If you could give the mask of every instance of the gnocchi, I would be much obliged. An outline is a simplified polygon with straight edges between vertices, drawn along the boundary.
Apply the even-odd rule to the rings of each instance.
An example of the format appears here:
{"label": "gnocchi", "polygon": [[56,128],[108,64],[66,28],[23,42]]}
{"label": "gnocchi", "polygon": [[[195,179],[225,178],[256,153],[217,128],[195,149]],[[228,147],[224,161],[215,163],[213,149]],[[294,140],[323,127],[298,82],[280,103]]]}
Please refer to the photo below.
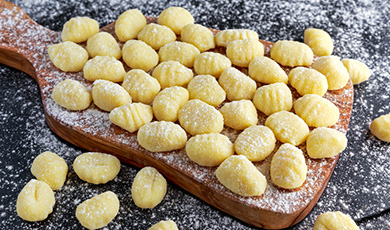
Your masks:
{"label": "gnocchi", "polygon": [[193,73],[192,70],[186,67],[182,64],[180,62],[174,61],[164,61],[166,62],[161,62],[154,70],[152,74],[153,77],[157,79],[161,86],[161,88],[171,87],[172,86],[183,86],[189,83],[193,77]]}
{"label": "gnocchi", "polygon": [[387,115],[383,115],[377,118],[372,121],[369,128],[372,134],[379,139],[386,142],[390,142],[390,114],[385,114]]}
{"label": "gnocchi", "polygon": [[310,47],[303,43],[292,41],[282,40],[284,41],[277,41],[272,47],[270,52],[271,58],[280,64],[284,66],[288,66],[292,67],[299,66],[310,66],[313,62],[313,52]]}
{"label": "gnocchi", "polygon": [[268,116],[276,112],[283,111],[290,111],[293,103],[291,91],[285,83],[275,83],[271,84],[262,86],[257,89],[253,98],[253,103],[258,110],[262,112]]}
{"label": "gnocchi", "polygon": [[218,46],[226,47],[230,42],[237,40],[250,39],[254,39],[258,40],[259,38],[258,34],[255,31],[247,29],[227,29],[229,30],[224,30],[217,33],[215,37],[217,47]]}
{"label": "gnocchi", "polygon": [[61,106],[67,109],[72,110],[83,110],[88,108],[92,101],[92,96],[90,92],[79,82],[75,80],[67,79],[55,85],[52,93],[52,97],[55,102]]}
{"label": "gnocchi", "polygon": [[137,9],[131,9],[122,13],[118,18],[115,23],[115,32],[120,42],[125,42],[129,40],[137,38],[137,34],[146,26],[147,22],[145,17],[142,12]]}
{"label": "gnocchi", "polygon": [[226,94],[222,87],[221,87],[213,76],[209,75],[199,75],[195,77],[188,83],[187,89],[189,93],[189,99],[198,99],[203,101],[215,107],[219,105],[225,100],[226,96]]}
{"label": "gnocchi", "polygon": [[215,77],[216,78],[218,78],[225,69],[231,66],[231,61],[225,56],[219,53],[211,52],[205,52],[200,54],[195,58],[194,65],[195,72],[200,75],[211,75]]}
{"label": "gnocchi", "polygon": [[242,40],[241,39],[230,42],[227,46],[226,51],[227,58],[228,57],[234,65],[242,67],[248,67],[250,62],[256,57],[265,55],[264,54],[264,47],[262,43],[257,39],[246,39]]}
{"label": "gnocchi", "polygon": [[258,116],[256,108],[250,100],[242,100],[238,101],[235,101],[227,103],[225,103],[219,111],[220,111],[223,116],[224,120],[224,124],[227,126],[237,130],[241,130],[245,129],[250,126],[255,125],[257,124],[258,120]]}
{"label": "gnocchi", "polygon": [[92,81],[99,80],[97,79],[108,80],[114,82],[122,82],[126,73],[124,68],[122,62],[113,57],[107,56],[97,56],[87,62],[83,69],[84,76],[87,80]]}
{"label": "gnocchi", "polygon": [[180,35],[183,27],[189,24],[193,24],[194,23],[194,19],[190,12],[185,9],[181,7],[169,7],[161,12],[161,13],[158,17],[158,23],[162,25],[164,25],[172,29],[176,34]]}
{"label": "gnocchi", "polygon": [[200,52],[204,52],[210,49],[216,48],[215,47],[215,41],[213,33],[207,28],[199,24],[188,24],[182,28],[181,35],[181,41],[186,42],[192,44],[198,48]]}
{"label": "gnocchi", "polygon": [[324,127],[320,127],[313,130],[308,136],[306,143],[306,147],[308,155],[312,158],[326,158],[333,157],[341,152],[346,148],[347,144],[347,139],[344,133],[342,133],[334,129]]}
{"label": "gnocchi", "polygon": [[313,94],[320,95],[318,96],[323,96],[327,91],[328,87],[328,83],[326,77],[322,74],[314,69],[311,69],[303,67],[297,67],[293,69],[292,69],[289,74],[288,76],[290,84],[295,88],[300,95]]}
{"label": "gnocchi", "polygon": [[148,229],[149,230],[178,230],[178,228],[176,224],[176,223],[171,220],[167,220],[165,221],[161,221],[155,224]]}
{"label": "gnocchi", "polygon": [[130,103],[114,109],[110,112],[109,117],[110,121],[122,128],[130,132],[134,132],[144,125],[151,122],[153,118],[153,114],[152,107],[148,105],[140,103]]}
{"label": "gnocchi", "polygon": [[324,56],[315,60],[312,66],[312,68],[320,72],[324,75],[326,76],[328,83],[328,89],[331,90],[335,90],[343,88],[347,83],[348,83],[349,77],[350,79],[348,71],[340,60],[339,57],[333,56]]}
{"label": "gnocchi", "polygon": [[140,40],[128,40],[124,45],[122,49],[122,57],[124,61],[130,68],[135,69],[141,69],[147,72],[157,65],[159,61],[159,57],[156,51],[151,47],[144,42]]}
{"label": "gnocchi", "polygon": [[48,53],[50,59],[56,67],[65,72],[77,72],[83,69],[84,65],[88,60],[88,53],[85,49],[78,45],[70,41],[65,42],[51,45],[48,48]]}
{"label": "gnocchi", "polygon": [[252,100],[253,97],[256,91],[257,85],[255,81],[237,69],[233,67],[229,67],[223,71],[218,81],[219,83],[226,92],[227,99],[231,101],[244,99],[248,100]]}
{"label": "gnocchi", "polygon": [[359,61],[354,59],[346,59],[342,60],[343,65],[345,66],[354,85],[359,84],[365,81],[369,78],[371,74],[370,70],[367,65],[362,62]]}
{"label": "gnocchi", "polygon": [[118,43],[112,35],[106,32],[101,32],[94,35],[87,40],[86,50],[88,51],[89,55],[93,58],[97,56],[108,56],[113,57],[116,59],[120,59],[122,54],[121,55],[121,50]]}
{"label": "gnocchi", "polygon": [[158,80],[152,77],[144,71],[139,69],[133,69],[128,72],[125,76],[122,85],[123,88],[128,92],[132,99],[132,101],[139,102],[146,104],[148,104],[152,102],[155,96],[160,90],[161,88]]}
{"label": "gnocchi", "polygon": [[188,101],[189,97],[189,93],[185,88],[177,86],[172,86],[174,87],[169,87],[159,92],[156,96],[153,101],[153,112],[156,119],[160,121],[162,120],[174,122],[178,120],[178,112],[181,107]]}
{"label": "gnocchi", "polygon": [[99,32],[99,25],[97,21],[88,17],[75,17],[73,18],[72,18],[64,24],[61,35],[61,38],[63,42],[69,41],[77,43],[79,43],[87,41],[90,37]]}
{"label": "gnocchi", "polygon": [[96,80],[93,84],[92,93],[92,97],[95,104],[97,106],[101,109],[109,112],[115,108],[132,102],[131,97],[127,91],[124,88],[117,84],[106,80]]}
{"label": "gnocchi", "polygon": [[143,41],[154,49],[159,50],[163,45],[167,44],[176,40],[176,36],[174,32],[168,27],[166,26],[160,25],[153,23],[149,23],[151,24],[148,24],[139,32],[137,36],[139,40]]}
{"label": "gnocchi", "polygon": [[304,43],[308,45],[313,51],[314,54],[318,56],[327,56],[332,54],[333,50],[333,43],[332,39],[329,34],[325,31],[320,29],[313,28],[309,28],[304,31]]}
{"label": "gnocchi", "polygon": [[259,82],[262,83],[270,84],[280,82],[287,84],[288,82],[288,78],[286,73],[280,66],[280,65],[273,60],[267,57],[263,56],[256,56],[250,63],[248,67],[248,73],[250,77],[254,80]]}
{"label": "gnocchi", "polygon": [[313,229],[314,230],[339,229],[337,230],[359,230],[359,228],[351,217],[338,211],[334,212],[325,212],[318,216],[314,224]]}
{"label": "gnocchi", "polygon": [[169,43],[160,48],[159,53],[158,52],[159,56],[161,62],[170,61],[176,61],[180,63],[189,68],[193,68],[195,59],[200,53],[200,51],[194,45],[187,43],[178,41],[174,41],[174,42]]}

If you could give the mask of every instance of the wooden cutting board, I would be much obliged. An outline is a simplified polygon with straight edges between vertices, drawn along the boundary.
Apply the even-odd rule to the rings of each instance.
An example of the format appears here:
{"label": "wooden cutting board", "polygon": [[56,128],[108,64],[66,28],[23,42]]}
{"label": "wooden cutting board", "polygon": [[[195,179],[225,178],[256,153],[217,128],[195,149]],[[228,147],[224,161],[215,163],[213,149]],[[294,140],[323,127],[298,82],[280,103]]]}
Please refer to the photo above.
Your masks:
{"label": "wooden cutting board", "polygon": [[[243,221],[258,227],[273,229],[285,228],[297,223],[307,215],[319,199],[327,184],[338,160],[338,156],[328,159],[313,160],[307,156],[304,145],[298,146],[304,151],[308,170],[307,179],[303,186],[297,189],[291,190],[280,189],[272,185],[269,174],[269,167],[272,154],[266,160],[254,163],[258,168],[268,179],[268,187],[263,195],[256,197],[243,197],[231,192],[218,182],[215,175],[215,167],[202,167],[191,161],[186,155],[184,149],[163,153],[150,153],[137,144],[136,133],[130,133],[112,124],[109,120],[107,112],[102,111],[92,104],[87,110],[76,112],[69,111],[58,106],[51,97],[52,88],[60,82],[68,78],[80,81],[90,89],[92,88],[91,82],[85,80],[82,73],[65,73],[56,68],[50,60],[47,51],[49,45],[61,42],[59,32],[52,31],[31,20],[22,9],[4,0],[0,0],[0,62],[20,70],[31,76],[39,85],[45,114],[48,125],[59,136],[71,143],[89,151],[96,151],[110,153],[116,156],[122,161],[138,167],[151,166],[159,170],[167,179],[203,200],[221,210]],[[342,89],[328,92],[324,97],[333,102],[340,109],[340,119],[333,128],[346,133],[351,115],[353,99],[353,86],[351,81]],[[239,132],[226,127],[222,133],[234,141]],[[100,29],[114,35],[114,22]],[[269,55],[269,50],[273,43],[260,40],[265,46],[265,55]],[[264,124],[266,116],[259,112],[259,124]],[[155,22],[157,18],[147,17],[148,22]],[[300,96],[292,89],[294,100]],[[212,30],[215,34],[218,30]],[[288,72],[290,68],[284,68]],[[216,51],[225,52],[221,49]]]}

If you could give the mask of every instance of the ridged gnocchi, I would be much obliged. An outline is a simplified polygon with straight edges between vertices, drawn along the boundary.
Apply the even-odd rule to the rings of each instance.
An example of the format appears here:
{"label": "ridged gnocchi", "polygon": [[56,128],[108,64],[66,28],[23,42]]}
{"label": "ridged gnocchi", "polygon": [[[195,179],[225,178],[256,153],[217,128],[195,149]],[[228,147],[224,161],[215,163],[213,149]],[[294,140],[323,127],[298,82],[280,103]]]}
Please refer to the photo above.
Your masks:
{"label": "ridged gnocchi", "polygon": [[294,102],[294,107],[295,113],[305,121],[307,125],[314,127],[324,127],[331,126],[337,123],[339,116],[339,110],[333,103],[326,99],[322,97],[315,94],[307,94]]}
{"label": "ridged gnocchi", "polygon": [[225,69],[231,67],[231,61],[225,56],[219,53],[211,52],[205,52],[200,54],[195,58],[194,65],[194,69],[197,74],[202,75],[211,75],[217,78],[218,78]]}
{"label": "ridged gnocchi", "polygon": [[189,93],[189,99],[198,99],[203,101],[215,107],[219,105],[224,101],[226,97],[226,93],[213,76],[209,75],[197,75],[190,81],[187,87],[187,89]]}
{"label": "ridged gnocchi", "polygon": [[225,125],[232,128],[237,130],[241,130],[245,129],[250,126],[257,124],[258,120],[258,116],[256,108],[250,100],[241,100],[237,101],[234,101],[224,104],[219,111],[223,116]]}
{"label": "ridged gnocchi", "polygon": [[148,229],[149,230],[178,230],[178,228],[176,224],[176,223],[171,220],[167,220],[165,221],[161,221],[155,224]]}
{"label": "ridged gnocchi", "polygon": [[175,150],[183,148],[185,146],[187,139],[187,135],[183,128],[176,124],[172,122],[160,121],[156,121],[144,125],[138,130],[137,137],[138,142],[142,147],[151,152],[163,152]]}
{"label": "ridged gnocchi", "polygon": [[189,24],[193,24],[194,23],[194,19],[190,12],[185,9],[181,7],[169,7],[161,12],[161,13],[158,17],[158,23],[162,25],[164,25],[172,29],[176,34],[180,35],[183,27]]}
{"label": "ridged gnocchi", "polygon": [[135,69],[141,69],[147,72],[157,65],[159,61],[159,57],[156,51],[151,47],[144,42],[139,40],[128,40],[124,45],[122,49],[122,57],[124,61],[130,68]]}
{"label": "ridged gnocchi", "polygon": [[371,74],[370,70],[367,65],[362,62],[359,61],[354,59],[343,59],[342,62],[344,66],[345,66],[354,85],[359,84],[365,81],[369,78]]}
{"label": "ridged gnocchi", "polygon": [[290,111],[293,103],[291,90],[289,88],[285,83],[275,83],[271,84],[262,86],[257,89],[253,98],[253,103],[258,110],[262,112],[268,116],[276,112],[283,111]]}
{"label": "ridged gnocchi", "polygon": [[187,141],[185,150],[188,157],[193,161],[202,166],[217,166],[221,164],[225,159],[234,154],[234,149],[233,145],[227,136],[217,133],[211,133],[209,134],[205,134],[197,135],[192,137]]}
{"label": "ridged gnocchi", "polygon": [[65,72],[77,72],[83,69],[84,65],[88,60],[88,53],[85,49],[78,45],[70,41],[65,42],[51,45],[48,48],[48,52],[50,59],[56,67]]}
{"label": "ridged gnocchi", "polygon": [[115,156],[108,154],[97,152],[88,152],[77,156],[73,163],[73,168],[75,172],[80,179],[89,183],[96,184],[104,184],[112,180],[116,177],[120,170],[121,166],[120,161]]}
{"label": "ridged gnocchi", "polygon": [[164,61],[159,64],[153,71],[152,76],[157,79],[163,89],[167,87],[176,86],[183,86],[189,83],[193,77],[193,71],[185,66],[179,62],[175,61]]}
{"label": "ridged gnocchi", "polygon": [[237,40],[250,39],[254,39],[258,40],[259,38],[258,34],[255,31],[247,29],[227,29],[229,30],[224,30],[217,33],[215,37],[217,47],[218,46],[226,47],[230,42]]}
{"label": "ridged gnocchi", "polygon": [[226,96],[230,101],[246,99],[251,101],[256,91],[257,85],[255,81],[237,69],[233,67],[229,67],[223,71],[218,81],[219,83],[226,92]]}
{"label": "ridged gnocchi", "polygon": [[310,47],[303,43],[292,41],[283,40],[281,41],[277,41],[272,47],[270,52],[271,58],[280,64],[284,66],[288,66],[292,67],[299,66],[310,66],[313,62],[313,52]]}
{"label": "ridged gnocchi", "polygon": [[55,102],[61,106],[67,109],[72,110],[83,110],[89,107],[92,101],[92,96],[89,90],[79,82],[75,80],[67,79],[55,85],[52,93],[52,97]]}
{"label": "ridged gnocchi", "polygon": [[241,39],[230,42],[227,46],[226,51],[227,58],[228,57],[234,65],[242,67],[248,67],[250,62],[256,57],[265,55],[264,54],[264,47],[262,43],[257,39],[246,39],[242,40]]}
{"label": "ridged gnocchi", "polygon": [[155,97],[153,101],[153,112],[156,119],[160,121],[162,120],[174,122],[178,120],[178,112],[181,107],[189,100],[189,94],[186,88],[176,86],[166,88],[158,93]]}
{"label": "ridged gnocchi", "polygon": [[314,69],[311,69],[303,67],[297,67],[293,69],[289,72],[288,78],[290,83],[292,87],[294,87],[300,95],[312,94],[316,94],[320,96],[322,96],[327,92],[328,86],[327,78],[322,74]]}
{"label": "ridged gnocchi", "polygon": [[157,79],[154,78],[144,71],[139,69],[133,69],[128,72],[125,76],[123,81],[122,86],[129,94],[134,102],[141,102],[145,104],[148,104],[152,102],[155,96],[161,89],[160,85]]}
{"label": "ridged gnocchi", "polygon": [[301,144],[306,140],[309,133],[309,126],[305,123],[303,119],[293,113],[285,111],[281,111],[273,114],[268,117],[265,122],[265,125],[271,129],[275,135],[276,139],[284,143],[289,143],[296,146]]}
{"label": "ridged gnocchi", "polygon": [[96,80],[93,84],[92,93],[92,97],[95,104],[97,106],[101,109],[109,112],[115,108],[132,102],[131,97],[127,91],[121,86],[117,84],[110,81],[104,80]]}
{"label": "ridged gnocchi", "polygon": [[324,56],[317,59],[313,62],[312,68],[320,72],[324,75],[326,76],[328,83],[328,89],[331,90],[335,90],[343,88],[348,82],[348,81],[350,77],[348,71],[340,60],[339,57],[333,56]]}
{"label": "ridged gnocchi", "polygon": [[262,83],[270,84],[280,82],[287,84],[288,82],[288,78],[286,73],[280,66],[280,65],[273,60],[267,57],[263,56],[256,56],[250,63],[248,67],[248,73],[251,78],[256,81]]}
{"label": "ridged gnocchi", "polygon": [[338,211],[334,212],[325,212],[318,216],[314,224],[313,229],[314,230],[325,230],[329,229],[348,230],[359,230],[359,228],[351,217]]}
{"label": "ridged gnocchi", "polygon": [[376,137],[383,141],[388,142],[390,142],[390,114],[385,114],[387,115],[383,115],[377,118],[372,121],[369,128],[372,134]]}
{"label": "ridged gnocchi", "polygon": [[148,24],[139,32],[137,36],[139,40],[143,41],[154,49],[158,50],[163,46],[167,44],[176,40],[176,36],[174,32],[168,27],[166,26],[160,25],[153,23],[149,23],[151,24]]}
{"label": "ridged gnocchi", "polygon": [[334,129],[324,127],[320,127],[313,130],[309,135],[306,142],[306,147],[308,155],[312,158],[326,158],[333,157],[341,152],[346,148],[347,144],[347,139],[344,133],[342,133]]}
{"label": "ridged gnocchi", "polygon": [[114,109],[110,112],[109,117],[110,121],[122,128],[130,132],[134,132],[144,125],[151,122],[153,118],[153,111],[151,106],[141,103],[130,103]]}
{"label": "ridged gnocchi", "polygon": [[273,156],[271,161],[270,170],[270,174],[272,182],[279,187],[287,189],[293,189],[302,186],[306,179],[307,173],[307,167],[304,156],[302,150],[301,150],[293,145],[287,143],[282,145],[281,145],[277,152]]}
{"label": "ridged gnocchi", "polygon": [[234,143],[235,152],[239,155],[243,155],[247,157],[251,161],[259,161],[263,160],[270,155],[275,148],[276,140],[275,136],[271,129],[265,126],[259,125],[254,125],[247,128],[242,132],[238,136]]}
{"label": "ridged gnocchi", "polygon": [[108,80],[114,82],[122,82],[126,73],[124,68],[122,62],[113,57],[107,56],[96,56],[88,61],[85,65],[83,69],[84,76],[87,80],[92,81],[99,80],[97,79]]}
{"label": "ridged gnocchi", "polygon": [[99,25],[97,21],[88,17],[75,17],[73,18],[72,18],[64,24],[61,34],[61,38],[63,42],[69,41],[77,43],[79,43],[87,41],[90,37],[99,32]]}
{"label": "ridged gnocchi", "polygon": [[265,177],[245,156],[241,155],[233,155],[224,160],[215,172],[216,176],[220,183],[233,192],[238,194],[242,196],[259,196],[263,194],[266,189],[267,185],[267,181]]}
{"label": "ridged gnocchi", "polygon": [[304,43],[308,45],[313,51],[314,54],[318,56],[327,56],[332,54],[333,50],[333,43],[332,39],[329,34],[325,31],[320,29],[313,28],[309,28],[304,31]]}
{"label": "ridged gnocchi", "polygon": [[202,101],[197,99],[193,99],[185,103],[179,111],[178,115],[178,119],[181,125],[189,134],[194,135],[210,133],[219,133],[222,131],[224,123],[222,114],[216,109],[212,106]]}
{"label": "ridged gnocchi", "polygon": [[122,54],[119,45],[115,39],[110,33],[105,32],[101,32],[94,35],[87,40],[86,50],[88,51],[90,57],[93,58],[97,56],[108,56],[113,57],[117,59],[120,59]]}
{"label": "ridged gnocchi", "polygon": [[115,33],[120,41],[123,42],[129,41],[128,40],[137,38],[137,35],[143,28],[147,23],[146,19],[142,12],[137,9],[131,9],[122,13],[118,18],[115,23]]}
{"label": "ridged gnocchi", "polygon": [[192,68],[194,64],[195,59],[200,53],[200,51],[194,45],[187,43],[178,41],[174,41],[174,42],[169,43],[160,48],[159,53],[158,52],[160,59],[161,62],[168,61],[175,61],[179,62],[185,66],[189,68]]}
{"label": "ridged gnocchi", "polygon": [[198,48],[200,52],[204,52],[210,49],[216,48],[215,47],[215,41],[214,36],[210,29],[207,28],[199,24],[189,24],[182,28],[181,35],[181,41],[186,42],[192,44]]}

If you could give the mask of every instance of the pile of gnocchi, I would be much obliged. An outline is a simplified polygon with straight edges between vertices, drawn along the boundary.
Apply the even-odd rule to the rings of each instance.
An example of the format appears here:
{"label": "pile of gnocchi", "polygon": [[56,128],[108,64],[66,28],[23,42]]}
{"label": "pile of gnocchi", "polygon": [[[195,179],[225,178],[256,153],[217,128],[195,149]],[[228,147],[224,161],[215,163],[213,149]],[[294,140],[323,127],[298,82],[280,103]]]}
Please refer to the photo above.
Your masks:
{"label": "pile of gnocchi", "polygon": [[[115,34],[100,32],[98,22],[88,17],[76,17],[65,23],[61,36],[63,43],[51,45],[48,49],[49,57],[55,66],[66,73],[82,71],[86,80],[93,82],[92,93],[80,82],[68,78],[55,86],[51,95],[55,102],[68,110],[75,111],[87,109],[93,103],[100,109],[109,113],[109,118],[112,123],[130,132],[136,132],[139,145],[151,152],[165,152],[183,148],[190,159],[203,167],[216,167],[215,174],[219,182],[231,191],[242,196],[261,196],[269,183],[284,189],[297,189],[306,181],[307,168],[304,155],[299,145],[305,142],[308,156],[313,159],[334,157],[347,147],[346,135],[331,128],[339,119],[339,108],[322,96],[329,90],[336,90],[344,88],[351,77],[353,84],[358,84],[370,78],[370,69],[360,61],[332,56],[333,42],[328,33],[319,29],[310,28],[305,30],[304,43],[293,41],[277,41],[270,50],[269,56],[255,31],[244,29],[233,29],[221,31],[215,34],[210,29],[195,23],[193,17],[185,8],[171,7],[164,10],[158,17],[158,24],[148,22],[140,10],[132,9],[121,14],[115,24]],[[88,228],[98,228],[104,226],[115,217],[119,207],[118,198],[111,192],[106,192],[77,206],[76,215],[82,225]],[[144,208],[153,208],[164,198],[167,182],[157,170],[149,167],[141,170],[133,182],[132,195],[137,206]],[[73,165],[80,178],[91,183],[104,183],[114,178],[119,171],[117,160],[107,160],[89,153],[89,156],[78,156]],[[359,229],[350,217],[337,212],[327,214],[316,220],[315,230],[336,223]],[[51,185],[44,190],[48,195],[46,213],[40,219],[32,219],[18,211],[22,218],[31,221],[44,219],[51,212],[54,201],[51,190],[59,187]],[[270,170],[270,182],[251,162],[263,160],[272,155]],[[91,158],[112,164],[110,172],[96,171],[97,166]],[[234,142],[220,132],[227,127],[240,132]],[[151,181],[157,185],[148,195],[142,188]],[[259,123],[259,112],[267,116],[264,124]],[[291,88],[296,90],[301,97],[294,101]],[[158,223],[165,226],[177,226],[171,221]],[[103,213],[98,211],[102,206],[111,207]],[[284,143],[275,151],[277,141]],[[21,210],[27,207],[18,202]],[[281,67],[287,67],[292,70],[287,72]],[[63,183],[64,177],[56,183]]]}

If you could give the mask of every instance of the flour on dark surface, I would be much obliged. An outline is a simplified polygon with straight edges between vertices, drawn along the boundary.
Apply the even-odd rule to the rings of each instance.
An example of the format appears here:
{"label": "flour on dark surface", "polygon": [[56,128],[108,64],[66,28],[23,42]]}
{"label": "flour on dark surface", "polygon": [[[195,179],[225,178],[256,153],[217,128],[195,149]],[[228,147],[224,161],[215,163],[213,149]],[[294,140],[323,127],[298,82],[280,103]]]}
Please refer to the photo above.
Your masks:
{"label": "flour on dark surface", "polygon": [[[28,0],[15,2],[40,24],[55,31],[60,31],[65,21],[75,16],[89,16],[99,21],[101,26],[111,23],[124,11],[131,8],[139,8],[145,15],[156,16],[168,6],[182,6],[192,13],[196,22],[215,29],[240,28],[247,28],[255,30],[263,40],[275,41],[284,39],[302,41],[304,28],[313,27],[320,28],[329,32],[334,41],[335,47],[334,55],[344,58],[354,58],[364,62],[373,70],[370,80],[354,87],[354,107],[347,136],[349,141],[347,149],[342,153],[333,175],[323,195],[311,213],[292,229],[310,229],[318,215],[323,212],[339,210],[352,216],[357,222],[361,229],[390,229],[390,159],[390,145],[380,141],[372,136],[367,128],[374,118],[390,112],[390,68],[389,53],[390,39],[388,22],[390,18],[390,8],[385,1],[353,1],[343,0],[332,3],[321,1],[305,1],[292,3],[279,1],[227,1],[219,0],[211,2],[200,1],[134,1],[130,2],[117,0],[103,1],[64,1],[39,1]],[[116,179],[104,185],[91,185],[80,180],[75,174],[71,166],[75,157],[84,151],[63,141],[50,130],[45,121],[38,85],[29,76],[0,64],[0,132],[2,139],[0,143],[1,152],[0,165],[0,229],[11,226],[28,229],[37,228],[53,229],[64,228],[76,229],[81,227],[74,215],[76,206],[86,199],[110,189],[117,194],[121,203],[119,214],[106,228],[113,229],[146,229],[160,220],[171,219],[177,223],[180,229],[255,229],[239,221],[210,206],[174,185],[169,184],[167,195],[159,206],[151,210],[141,210],[132,203],[130,191],[132,181],[139,169],[124,164]],[[15,208],[17,195],[24,185],[33,178],[29,169],[34,158],[43,151],[52,151],[64,158],[70,167],[68,178],[63,188],[55,192],[56,200],[55,208],[47,220],[37,223],[28,223],[17,217]]]}

